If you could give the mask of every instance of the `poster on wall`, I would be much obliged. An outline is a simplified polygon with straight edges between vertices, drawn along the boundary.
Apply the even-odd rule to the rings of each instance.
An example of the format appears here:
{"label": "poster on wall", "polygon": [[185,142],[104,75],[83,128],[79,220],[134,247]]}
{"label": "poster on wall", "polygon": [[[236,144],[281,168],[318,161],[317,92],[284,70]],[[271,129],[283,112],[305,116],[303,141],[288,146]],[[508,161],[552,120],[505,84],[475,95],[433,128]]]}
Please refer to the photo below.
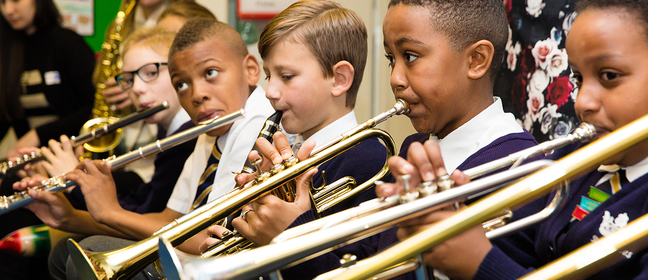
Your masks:
{"label": "poster on wall", "polygon": [[268,20],[272,18],[280,12],[298,0],[238,0],[237,5],[237,14],[240,20]]}
{"label": "poster on wall", "polygon": [[63,19],[63,26],[75,31],[80,35],[85,36],[90,36],[94,35],[94,0],[54,0],[55,3],[59,10]]}

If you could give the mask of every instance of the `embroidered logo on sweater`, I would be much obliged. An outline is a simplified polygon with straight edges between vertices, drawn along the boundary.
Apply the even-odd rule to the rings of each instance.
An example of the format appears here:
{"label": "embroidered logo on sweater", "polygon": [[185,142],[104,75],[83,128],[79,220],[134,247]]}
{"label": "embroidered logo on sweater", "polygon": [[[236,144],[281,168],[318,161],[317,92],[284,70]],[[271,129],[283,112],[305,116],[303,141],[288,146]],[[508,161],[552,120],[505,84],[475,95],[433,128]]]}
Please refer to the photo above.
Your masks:
{"label": "embroidered logo on sweater", "polygon": [[603,236],[607,236],[622,228],[626,226],[629,220],[627,213],[619,214],[616,218],[612,217],[609,211],[605,211],[605,212],[602,218],[602,222],[599,227],[599,231]]}
{"label": "embroidered logo on sweater", "polygon": [[[626,226],[629,220],[627,213],[623,213],[619,214],[616,218],[612,217],[609,211],[605,211],[602,218],[602,221],[599,227],[599,231],[602,236],[607,236]],[[632,256],[633,252],[626,250],[620,253],[629,260]],[[591,241],[591,242],[595,242],[600,238],[596,235],[593,235]]]}

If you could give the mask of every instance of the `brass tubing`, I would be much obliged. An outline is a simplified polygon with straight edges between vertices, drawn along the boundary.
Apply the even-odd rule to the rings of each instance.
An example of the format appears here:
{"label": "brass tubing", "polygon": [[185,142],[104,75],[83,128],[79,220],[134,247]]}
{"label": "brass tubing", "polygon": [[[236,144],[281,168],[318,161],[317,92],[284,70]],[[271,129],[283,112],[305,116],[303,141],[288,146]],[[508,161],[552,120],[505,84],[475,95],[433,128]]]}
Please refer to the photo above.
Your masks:
{"label": "brass tubing", "polygon": [[309,158],[286,169],[282,172],[269,178],[261,183],[244,189],[206,204],[195,210],[177,221],[166,226],[150,237],[130,246],[112,252],[88,252],[84,252],[73,239],[68,239],[68,250],[81,279],[127,279],[133,276],[157,258],[158,238],[168,239],[173,246],[177,246],[214,223],[228,216],[231,212],[248,204],[258,197],[268,194],[275,188],[295,178],[313,166],[319,165],[339,154],[368,139],[377,137],[387,141],[392,140],[388,133],[378,129],[365,129],[337,143]]}

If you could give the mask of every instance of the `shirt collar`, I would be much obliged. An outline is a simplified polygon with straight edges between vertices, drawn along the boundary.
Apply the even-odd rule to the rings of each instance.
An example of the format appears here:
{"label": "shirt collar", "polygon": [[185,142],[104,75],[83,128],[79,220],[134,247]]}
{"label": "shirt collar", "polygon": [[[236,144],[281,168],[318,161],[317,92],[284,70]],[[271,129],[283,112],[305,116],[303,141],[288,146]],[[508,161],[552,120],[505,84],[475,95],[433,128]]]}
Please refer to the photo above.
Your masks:
{"label": "shirt collar", "polygon": [[[357,126],[358,124],[355,115],[354,111],[351,112],[340,118],[313,134],[310,138],[305,140],[314,140],[316,144],[316,148],[324,144],[345,132]],[[300,133],[294,142],[299,143],[305,141]]]}
{"label": "shirt collar", "polygon": [[507,134],[524,132],[523,130],[515,120],[515,117],[509,113],[504,113],[500,97],[493,97],[494,102],[488,107],[463,125],[451,132],[444,139],[439,139],[432,135],[430,139],[437,140],[448,172],[452,172],[471,155],[480,149],[488,145],[495,140]]}
{"label": "shirt collar", "polygon": [[167,130],[166,135],[167,137],[171,135],[185,123],[191,120],[190,116],[186,112],[182,107],[174,117]]}

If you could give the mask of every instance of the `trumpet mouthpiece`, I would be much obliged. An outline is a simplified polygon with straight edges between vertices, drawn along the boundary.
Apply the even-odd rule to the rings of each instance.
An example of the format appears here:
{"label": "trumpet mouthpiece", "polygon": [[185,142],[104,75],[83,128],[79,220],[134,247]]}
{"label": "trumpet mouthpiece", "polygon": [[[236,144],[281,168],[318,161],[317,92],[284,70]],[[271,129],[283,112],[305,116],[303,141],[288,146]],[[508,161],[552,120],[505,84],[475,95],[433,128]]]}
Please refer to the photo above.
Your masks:
{"label": "trumpet mouthpiece", "polygon": [[397,101],[394,107],[396,110],[396,114],[399,115],[404,114],[408,114],[410,111],[408,102],[402,99],[397,99]]}

